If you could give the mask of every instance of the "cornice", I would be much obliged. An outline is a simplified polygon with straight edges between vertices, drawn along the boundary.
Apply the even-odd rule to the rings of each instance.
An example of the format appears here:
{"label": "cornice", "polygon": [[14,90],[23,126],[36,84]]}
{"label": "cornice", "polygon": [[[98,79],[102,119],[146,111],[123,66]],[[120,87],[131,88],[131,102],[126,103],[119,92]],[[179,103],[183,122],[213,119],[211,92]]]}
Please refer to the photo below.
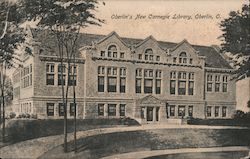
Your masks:
{"label": "cornice", "polygon": [[[42,61],[57,62],[61,62],[61,59],[59,57],[53,56],[41,56],[40,54],[39,59]],[[80,63],[83,64],[85,63],[85,60],[80,58],[77,58],[75,59],[76,63]],[[67,59],[63,59],[63,62],[67,62],[68,60]],[[72,61],[73,63],[73,59],[71,59]]]}
{"label": "cornice", "polygon": [[233,69],[219,68],[206,67],[205,68],[206,72],[221,73],[232,73],[232,74],[237,70]]}
{"label": "cornice", "polygon": [[181,64],[170,63],[162,62],[146,61],[139,60],[127,59],[116,59],[104,57],[92,57],[92,60],[96,60],[111,61],[123,62],[138,63],[150,64],[159,65],[166,65],[170,67],[173,66],[191,67],[198,68],[202,69],[202,66],[201,65],[197,65]]}

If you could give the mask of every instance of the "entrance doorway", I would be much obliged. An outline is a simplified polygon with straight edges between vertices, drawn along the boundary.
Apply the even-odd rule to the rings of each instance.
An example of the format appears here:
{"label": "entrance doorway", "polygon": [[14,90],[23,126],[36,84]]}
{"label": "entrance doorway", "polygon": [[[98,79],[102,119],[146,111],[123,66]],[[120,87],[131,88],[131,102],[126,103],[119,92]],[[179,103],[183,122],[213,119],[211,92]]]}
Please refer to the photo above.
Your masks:
{"label": "entrance doorway", "polygon": [[153,121],[153,107],[147,107],[147,121]]}
{"label": "entrance doorway", "polygon": [[156,108],[156,121],[159,121],[159,109],[161,108],[157,107]]}

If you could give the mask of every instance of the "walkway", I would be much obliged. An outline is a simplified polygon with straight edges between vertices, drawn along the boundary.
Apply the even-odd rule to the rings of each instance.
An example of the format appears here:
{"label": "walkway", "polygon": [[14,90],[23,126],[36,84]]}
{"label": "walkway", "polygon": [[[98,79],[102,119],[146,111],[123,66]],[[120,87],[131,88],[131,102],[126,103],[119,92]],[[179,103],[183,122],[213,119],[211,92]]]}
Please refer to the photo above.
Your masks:
{"label": "walkway", "polygon": [[222,147],[204,148],[192,148],[174,149],[162,150],[144,151],[136,152],[126,153],[110,156],[102,158],[103,159],[141,159],[154,156],[158,156],[172,154],[189,153],[206,152],[219,152],[244,151],[249,151],[248,147],[240,146],[235,146],[233,147]]}
{"label": "walkway", "polygon": [[[54,135],[56,136],[51,136],[34,139],[21,142],[1,148],[0,151],[0,157],[3,158],[36,158],[40,156],[49,150],[53,148],[62,144],[63,144],[63,135]],[[240,127],[220,126],[209,126],[187,125],[160,125],[155,124],[155,125],[132,126],[126,127],[128,126],[124,126],[108,128],[95,129],[91,130],[77,132],[77,139],[89,136],[118,132],[131,131],[143,130],[158,129],[177,129],[175,128],[183,129],[187,128],[196,129],[249,129],[247,128]],[[73,139],[73,133],[69,133],[71,134],[68,134],[68,141],[72,141]]]}

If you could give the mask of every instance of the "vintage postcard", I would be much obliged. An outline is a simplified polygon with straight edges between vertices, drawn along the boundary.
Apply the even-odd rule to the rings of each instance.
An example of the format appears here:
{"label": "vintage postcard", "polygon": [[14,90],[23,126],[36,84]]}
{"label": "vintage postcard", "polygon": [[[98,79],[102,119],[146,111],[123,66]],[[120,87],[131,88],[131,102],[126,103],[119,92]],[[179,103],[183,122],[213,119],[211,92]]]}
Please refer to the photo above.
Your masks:
{"label": "vintage postcard", "polygon": [[95,159],[99,158],[108,159],[231,159],[250,158],[250,29],[249,0],[243,0],[136,0],[26,0],[1,0],[0,5],[0,120],[1,127],[0,152],[0,158],[29,158],[60,159],[64,158]]}

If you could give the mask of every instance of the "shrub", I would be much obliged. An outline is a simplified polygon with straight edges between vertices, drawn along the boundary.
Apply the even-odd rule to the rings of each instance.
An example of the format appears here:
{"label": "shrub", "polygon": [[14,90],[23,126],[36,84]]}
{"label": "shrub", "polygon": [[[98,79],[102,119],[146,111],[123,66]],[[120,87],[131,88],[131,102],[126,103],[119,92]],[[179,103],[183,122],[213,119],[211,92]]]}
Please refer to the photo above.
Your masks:
{"label": "shrub", "polygon": [[24,118],[30,118],[32,116],[30,114],[26,113],[24,114]]}
{"label": "shrub", "polygon": [[15,118],[16,117],[16,113],[14,112],[10,112],[9,117],[11,119]]}
{"label": "shrub", "polygon": [[32,114],[31,113],[30,118],[37,119],[37,114]]}
{"label": "shrub", "polygon": [[243,111],[239,110],[236,110],[234,114],[233,113],[233,118],[236,119],[242,119],[246,117],[246,115]]}
{"label": "shrub", "polygon": [[23,113],[22,113],[18,115],[17,118],[25,118],[25,114]]}

